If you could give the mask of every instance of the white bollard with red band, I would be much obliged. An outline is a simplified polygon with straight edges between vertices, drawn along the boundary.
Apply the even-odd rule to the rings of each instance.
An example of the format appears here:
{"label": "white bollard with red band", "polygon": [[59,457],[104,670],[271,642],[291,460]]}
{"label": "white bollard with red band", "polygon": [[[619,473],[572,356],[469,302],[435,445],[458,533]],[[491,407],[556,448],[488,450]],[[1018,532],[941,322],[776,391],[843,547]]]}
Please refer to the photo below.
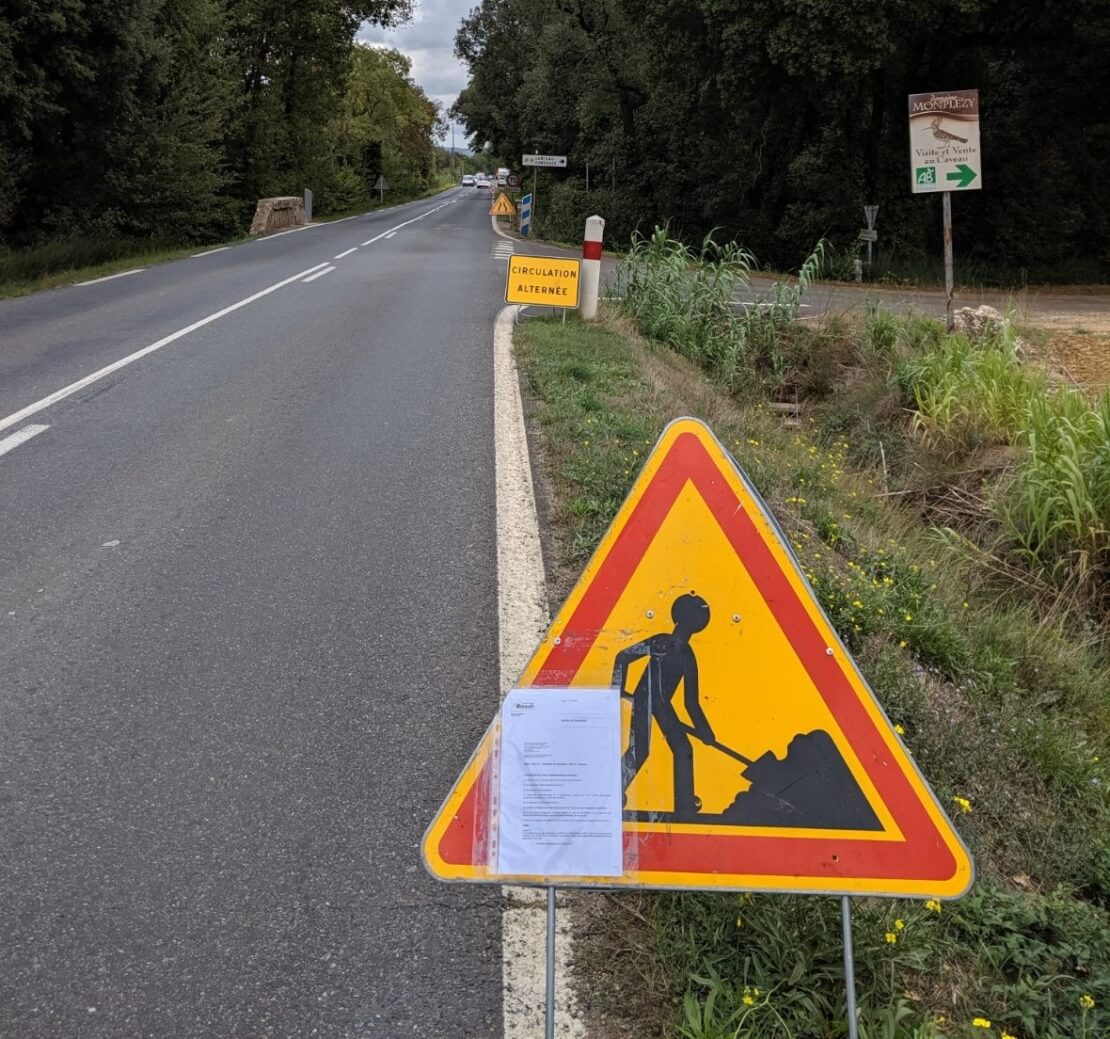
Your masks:
{"label": "white bollard with red band", "polygon": [[602,217],[595,215],[587,218],[583,245],[582,278],[579,311],[581,317],[586,320],[593,320],[597,317],[601,272],[602,242],[605,222]]}

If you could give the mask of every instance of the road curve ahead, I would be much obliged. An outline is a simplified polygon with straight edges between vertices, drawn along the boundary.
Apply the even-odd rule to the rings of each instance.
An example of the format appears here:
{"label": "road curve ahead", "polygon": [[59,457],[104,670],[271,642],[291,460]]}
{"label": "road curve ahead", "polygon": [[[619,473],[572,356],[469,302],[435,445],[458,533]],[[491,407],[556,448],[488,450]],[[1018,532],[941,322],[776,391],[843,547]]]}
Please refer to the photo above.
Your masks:
{"label": "road curve ahead", "polygon": [[0,1035],[7,1037],[493,1037],[501,1035],[500,905],[496,890],[443,887],[427,878],[418,858],[420,834],[492,715],[498,698],[490,327],[500,305],[502,268],[493,260],[487,198],[460,190],[409,206],[241,245],[101,282],[0,303],[0,905]]}

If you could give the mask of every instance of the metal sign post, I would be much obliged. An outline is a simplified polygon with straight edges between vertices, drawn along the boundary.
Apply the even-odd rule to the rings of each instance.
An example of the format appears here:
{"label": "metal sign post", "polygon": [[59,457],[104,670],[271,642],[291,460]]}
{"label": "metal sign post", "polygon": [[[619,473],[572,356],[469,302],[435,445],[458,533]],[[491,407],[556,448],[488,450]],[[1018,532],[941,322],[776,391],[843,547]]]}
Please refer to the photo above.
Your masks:
{"label": "metal sign post", "polygon": [[867,226],[866,232],[861,232],[860,238],[867,242],[867,263],[870,271],[873,259],[872,250],[873,244],[877,239],[877,233],[875,229],[875,222],[878,210],[878,205],[869,205],[863,207]]}
{"label": "metal sign post", "polygon": [[555,958],[556,926],[556,887],[547,886],[547,903],[546,972],[545,1039],[555,1039]]}
{"label": "metal sign post", "polygon": [[943,244],[945,275],[946,329],[950,332],[954,330],[954,318],[953,314],[954,292],[953,238],[951,204],[951,193],[946,190],[943,194]]}
{"label": "metal sign post", "polygon": [[856,999],[853,943],[852,938],[850,901],[848,895],[843,895],[841,899],[845,978],[847,1001],[847,1012],[849,1031],[849,1039],[858,1039],[858,1025]]}
{"label": "metal sign post", "polygon": [[533,168],[533,212],[535,208],[535,199],[537,195],[537,182],[536,175],[538,168],[567,168],[567,156],[561,155],[523,154],[522,159],[522,166]]}

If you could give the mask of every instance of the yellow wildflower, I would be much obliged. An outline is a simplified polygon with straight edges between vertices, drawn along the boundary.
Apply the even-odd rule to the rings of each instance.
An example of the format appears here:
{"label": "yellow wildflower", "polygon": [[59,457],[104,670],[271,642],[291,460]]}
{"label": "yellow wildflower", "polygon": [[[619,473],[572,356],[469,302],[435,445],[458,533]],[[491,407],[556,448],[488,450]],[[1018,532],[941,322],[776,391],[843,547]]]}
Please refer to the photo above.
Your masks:
{"label": "yellow wildflower", "polygon": [[890,944],[896,944],[898,940],[897,933],[889,931],[885,933],[885,941]]}
{"label": "yellow wildflower", "polygon": [[742,916],[737,916],[736,921],[736,927],[739,928],[743,927],[744,922]]}
{"label": "yellow wildflower", "polygon": [[894,926],[896,931],[901,931],[905,929],[905,924],[903,920],[899,918],[895,920]]}
{"label": "yellow wildflower", "polygon": [[1001,1033],[1000,1039],[1016,1039],[1018,1038],[1005,1031]]}
{"label": "yellow wildflower", "polygon": [[759,446],[760,442],[758,439],[750,438],[747,441],[748,444],[752,446]]}
{"label": "yellow wildflower", "polygon": [[753,1006],[755,1002],[754,998],[749,994],[745,993],[742,998],[743,1004],[747,1006]]}
{"label": "yellow wildflower", "polygon": [[906,648],[908,644],[906,640],[900,640],[899,645],[898,643],[898,648],[902,649]]}
{"label": "yellow wildflower", "polygon": [[901,724],[897,724],[893,727],[896,733],[901,736],[905,734],[905,728]]}
{"label": "yellow wildflower", "polygon": [[978,1017],[973,1019],[972,1023],[972,1027],[983,1029],[988,1029],[992,1026],[990,1020],[984,1018]]}
{"label": "yellow wildflower", "polygon": [[1080,1007],[1086,1010],[1093,1009],[1095,1005],[1095,1001],[1092,996],[1088,994],[1085,994],[1080,997],[1079,1002]]}
{"label": "yellow wildflower", "polygon": [[925,902],[924,907],[928,911],[940,914],[942,907],[940,901],[936,899],[930,899]]}
{"label": "yellow wildflower", "polygon": [[907,611],[904,615],[904,619],[906,622],[910,622],[913,620],[913,616]]}
{"label": "yellow wildflower", "polygon": [[962,813],[966,814],[970,814],[972,810],[971,803],[967,798],[957,796],[953,797],[953,801]]}

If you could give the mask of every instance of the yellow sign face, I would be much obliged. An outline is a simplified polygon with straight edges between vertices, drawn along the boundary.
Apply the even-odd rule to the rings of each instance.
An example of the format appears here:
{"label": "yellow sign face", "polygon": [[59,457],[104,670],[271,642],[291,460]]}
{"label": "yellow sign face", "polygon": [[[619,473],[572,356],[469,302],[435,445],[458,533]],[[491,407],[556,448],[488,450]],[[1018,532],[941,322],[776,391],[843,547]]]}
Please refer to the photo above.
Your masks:
{"label": "yellow sign face", "polygon": [[501,192],[491,207],[490,211],[490,215],[497,216],[514,216],[516,212],[515,207],[512,202],[504,192]]}
{"label": "yellow sign face", "polygon": [[[522,883],[839,893],[956,898],[969,888],[974,870],[969,854],[820,607],[767,506],[708,428],[693,419],[679,419],[666,429],[596,553],[516,684],[525,688],[619,688],[624,712],[622,742],[624,874],[614,879],[558,876],[511,878]],[[451,880],[500,880],[489,854],[497,819],[489,798],[498,735],[494,725],[426,834],[423,856],[432,875]]]}
{"label": "yellow sign face", "polygon": [[559,308],[574,309],[578,307],[581,260],[575,259],[514,255],[509,258],[505,299],[510,304],[540,305]]}

